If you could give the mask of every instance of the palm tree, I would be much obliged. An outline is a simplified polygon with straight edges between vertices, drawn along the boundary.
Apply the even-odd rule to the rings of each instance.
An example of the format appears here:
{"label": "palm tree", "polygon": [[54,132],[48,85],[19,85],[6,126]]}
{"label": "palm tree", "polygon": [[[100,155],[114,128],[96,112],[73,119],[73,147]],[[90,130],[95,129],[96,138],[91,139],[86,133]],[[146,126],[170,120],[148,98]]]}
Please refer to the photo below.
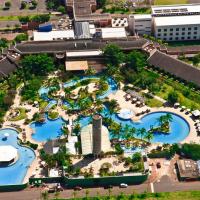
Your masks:
{"label": "palm tree", "polygon": [[147,135],[145,135],[145,140],[146,138],[149,143],[153,138],[154,136],[152,132],[147,132]]}
{"label": "palm tree", "polygon": [[163,116],[160,116],[157,120],[160,126],[162,126],[165,122],[165,116],[161,115]]}
{"label": "palm tree", "polygon": [[108,103],[108,107],[110,114],[111,115],[119,110],[119,106],[118,102],[114,99],[111,99],[113,100],[106,102]]}
{"label": "palm tree", "polygon": [[165,115],[165,120],[168,122],[172,122],[173,120],[172,114],[168,113]]}
{"label": "palm tree", "polygon": [[138,137],[139,136],[141,137],[141,141],[142,139],[146,134],[147,132],[145,128],[140,128],[142,129],[137,129],[136,133]]}

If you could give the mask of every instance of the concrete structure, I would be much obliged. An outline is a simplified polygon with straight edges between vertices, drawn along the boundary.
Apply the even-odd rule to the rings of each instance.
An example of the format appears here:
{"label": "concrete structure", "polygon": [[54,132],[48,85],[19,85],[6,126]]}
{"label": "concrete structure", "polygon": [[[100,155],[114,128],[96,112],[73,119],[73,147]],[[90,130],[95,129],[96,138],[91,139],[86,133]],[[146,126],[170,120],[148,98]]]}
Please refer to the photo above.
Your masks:
{"label": "concrete structure", "polygon": [[6,145],[4,146],[0,146],[0,164],[10,164],[17,158],[18,154],[17,149],[10,145]]}
{"label": "concrete structure", "polygon": [[77,39],[84,39],[91,38],[89,23],[87,22],[75,22],[75,35]]}
{"label": "concrete structure", "polygon": [[180,180],[184,181],[191,180],[196,180],[200,179],[200,161],[195,161],[187,159],[182,159],[184,160],[178,160],[176,164],[177,164],[177,169],[178,175]]}
{"label": "concrete structure", "polygon": [[147,34],[145,35],[151,35],[152,25],[152,18],[150,14],[146,14],[142,15],[143,14],[139,14],[135,15],[129,15],[128,24],[129,24],[129,28],[132,33],[132,34],[141,35]]}
{"label": "concrete structure", "polygon": [[58,31],[42,32],[34,31],[33,34],[34,41],[47,41],[58,40],[69,39],[73,39],[75,38],[74,33],[74,31],[72,30],[67,30],[63,31]]}
{"label": "concrete structure", "polygon": [[82,128],[81,133],[81,138],[82,154],[84,155],[93,154],[98,156],[101,152],[107,152],[111,150],[111,147],[109,138],[109,134],[108,129],[104,126],[102,126],[102,117],[99,115],[94,115],[93,118],[93,123],[89,125]]}
{"label": "concrete structure", "polygon": [[159,39],[167,41],[191,40],[196,40],[200,39],[200,4],[191,4],[187,5],[183,5],[165,6],[153,6],[152,9],[152,15],[153,33],[156,38]]}
{"label": "concrete structure", "polygon": [[66,71],[82,71],[82,70],[84,71],[88,69],[88,62],[86,61],[80,61],[82,60],[78,61],[77,60],[75,61],[66,61],[65,63]]}
{"label": "concrete structure", "polygon": [[121,38],[125,38],[127,37],[126,33],[125,28],[122,27],[118,28],[114,28],[108,27],[110,28],[106,28],[96,29],[96,34],[95,32],[96,37],[106,39],[110,39],[114,38],[112,39]]}

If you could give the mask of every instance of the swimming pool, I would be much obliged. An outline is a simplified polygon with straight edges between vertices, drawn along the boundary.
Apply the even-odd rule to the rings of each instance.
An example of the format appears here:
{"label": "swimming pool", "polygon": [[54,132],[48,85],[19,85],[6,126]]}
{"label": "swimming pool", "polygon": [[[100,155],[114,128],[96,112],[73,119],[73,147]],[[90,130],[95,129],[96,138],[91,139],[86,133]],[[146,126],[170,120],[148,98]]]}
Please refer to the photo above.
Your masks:
{"label": "swimming pool", "polygon": [[[47,110],[54,105],[57,104],[57,101],[48,97],[48,93],[50,89],[49,87],[41,87],[38,92],[39,94],[44,100],[49,102],[49,103],[46,108],[46,110]],[[107,91],[106,91],[101,95],[97,96],[97,98],[102,99],[106,97],[112,93],[114,93],[116,92],[118,87],[117,86],[116,82],[111,78],[107,78],[108,87]],[[64,84],[64,88],[70,87],[75,85],[80,82],[84,80],[92,79],[96,79],[99,80],[100,78],[100,76],[83,76],[85,77],[81,77],[78,79],[73,79],[65,83]],[[66,101],[62,101],[64,102],[62,103],[70,108],[71,108],[71,104]],[[76,105],[72,108],[77,109],[78,107],[78,105]]]}
{"label": "swimming pool", "polygon": [[[29,167],[35,158],[35,154],[34,151],[27,147],[24,147],[19,145],[17,139],[18,133],[16,130],[7,128],[5,129],[0,129],[0,146],[3,145],[10,145],[16,148],[18,152],[18,160],[13,164],[9,166],[5,167],[0,167],[0,185],[1,185],[22,184],[25,176]],[[9,134],[7,140],[3,140],[5,132]]]}
{"label": "swimming pool", "polygon": [[33,139],[38,142],[42,142],[46,141],[50,139],[55,139],[61,136],[62,135],[62,131],[61,129],[64,122],[64,121],[60,116],[59,118],[54,120],[50,120],[47,116],[46,114],[45,117],[45,121],[44,123],[34,122],[30,124],[30,127],[33,129],[34,133],[32,136]]}
{"label": "swimming pool", "polygon": [[[188,123],[185,119],[178,115],[174,113],[169,113],[171,114],[173,119],[170,123],[170,133],[168,134],[158,134],[160,133],[154,134],[153,140],[152,138],[151,142],[154,143],[158,142],[165,143],[170,143],[168,144],[178,143],[185,139],[188,135],[190,131],[190,128]],[[131,120],[124,120],[119,118],[117,114],[110,115],[106,107],[101,114],[105,117],[110,117],[116,122],[122,125],[123,127],[127,125],[130,127],[133,127],[137,129],[144,128],[148,131],[152,125],[154,126],[158,125],[157,119],[161,116],[166,114],[170,112],[156,112],[150,113],[141,118],[141,122],[134,122]],[[81,126],[85,126],[91,122],[91,117],[86,117],[88,118],[81,118],[80,121]],[[137,137],[137,135],[134,136]]]}

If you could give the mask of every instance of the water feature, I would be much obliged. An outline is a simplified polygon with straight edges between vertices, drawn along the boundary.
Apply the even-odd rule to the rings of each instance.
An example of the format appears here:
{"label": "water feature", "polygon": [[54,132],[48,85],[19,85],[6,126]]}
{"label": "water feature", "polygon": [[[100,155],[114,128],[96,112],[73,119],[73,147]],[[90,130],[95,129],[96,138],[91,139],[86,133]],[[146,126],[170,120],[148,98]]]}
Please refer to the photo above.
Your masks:
{"label": "water feature", "polygon": [[[35,158],[35,154],[34,151],[29,148],[25,147],[19,145],[17,139],[18,133],[16,130],[7,128],[5,129],[0,129],[0,146],[6,145],[10,145],[17,149],[18,153],[18,160],[14,163],[8,166],[6,166],[0,167],[0,185],[20,184],[22,184],[25,176],[29,167]],[[9,135],[5,141],[4,139],[4,134],[6,133],[10,134]]]}

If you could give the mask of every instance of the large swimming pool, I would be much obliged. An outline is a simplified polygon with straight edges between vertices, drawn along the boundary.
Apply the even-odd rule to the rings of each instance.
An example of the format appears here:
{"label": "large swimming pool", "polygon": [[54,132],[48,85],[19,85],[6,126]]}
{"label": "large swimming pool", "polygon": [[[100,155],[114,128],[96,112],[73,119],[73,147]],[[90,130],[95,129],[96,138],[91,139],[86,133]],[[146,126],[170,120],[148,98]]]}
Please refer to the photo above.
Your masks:
{"label": "large swimming pool", "polygon": [[64,122],[61,117],[55,120],[50,120],[45,114],[45,119],[46,119],[44,123],[34,122],[30,124],[30,126],[33,130],[34,134],[32,136],[33,139],[38,142],[42,142],[46,141],[50,139],[55,139],[61,136],[62,135],[62,131],[61,129]]}
{"label": "large swimming pool", "polygon": [[[156,142],[167,143],[171,144],[174,143],[178,143],[185,139],[188,135],[190,130],[189,125],[185,119],[180,116],[175,114],[176,113],[172,113],[173,120],[170,124],[170,134],[154,134],[154,137],[151,142],[155,143]],[[31,128],[35,129],[35,133],[32,138],[40,142],[45,141],[49,139],[54,139],[58,137],[61,133],[61,129],[63,121],[59,117],[59,119],[52,121],[47,118],[45,124],[35,123],[31,123]],[[122,119],[116,114],[110,115],[106,107],[105,107],[101,114],[105,117],[111,117],[115,121],[122,124],[123,127],[127,125],[130,127],[134,127],[137,129],[144,128],[148,131],[153,124],[154,127],[158,124],[157,119],[162,115],[164,115],[168,112],[156,112],[148,114],[143,117],[140,122],[135,123],[131,119],[127,120]],[[109,78],[107,80],[109,86],[107,91],[102,95],[97,98],[104,98],[108,96],[108,95],[117,91],[117,84],[113,79]],[[83,77],[78,80],[72,80],[64,84],[64,87],[70,87],[83,80],[94,78],[98,79],[98,76],[91,76],[89,77]],[[88,125],[91,121],[91,117],[83,117],[80,121],[81,127]],[[49,88],[44,88],[44,87],[39,90],[39,94],[44,97],[48,95]],[[49,103],[48,107],[56,103],[56,101],[51,99],[47,99]],[[66,103],[68,102],[63,102]]]}
{"label": "large swimming pool", "polygon": [[[12,129],[6,129],[8,128],[4,129],[0,129],[0,146],[3,145],[10,145],[16,148],[17,148],[19,157],[17,161],[14,164],[7,167],[0,167],[0,185],[4,185],[19,184],[23,183],[24,178],[26,175],[28,169],[31,164],[35,158],[35,154],[34,151],[29,148],[20,146],[18,143],[17,139],[18,133],[16,130]],[[9,134],[7,140],[3,140],[5,132]]]}
{"label": "large swimming pool", "polygon": [[[185,139],[188,135],[190,131],[189,125],[187,121],[183,118],[175,113],[171,113],[173,119],[171,123],[170,121],[170,133],[168,134],[154,134],[154,137],[151,142],[155,143],[157,142],[173,144],[174,143],[178,143]],[[146,115],[142,118],[140,122],[134,122],[130,119],[131,120],[124,120],[120,118],[119,118],[117,114],[112,114],[114,115],[110,116],[107,109],[105,108],[103,112],[101,113],[103,116],[110,117],[116,122],[124,126],[128,125],[130,127],[134,127],[137,129],[144,128],[148,131],[153,124],[154,128],[158,123],[157,119],[161,116],[169,112],[154,112]],[[81,126],[85,126],[91,122],[91,117],[85,117],[80,119],[80,122]],[[137,137],[137,135],[134,136]]]}

